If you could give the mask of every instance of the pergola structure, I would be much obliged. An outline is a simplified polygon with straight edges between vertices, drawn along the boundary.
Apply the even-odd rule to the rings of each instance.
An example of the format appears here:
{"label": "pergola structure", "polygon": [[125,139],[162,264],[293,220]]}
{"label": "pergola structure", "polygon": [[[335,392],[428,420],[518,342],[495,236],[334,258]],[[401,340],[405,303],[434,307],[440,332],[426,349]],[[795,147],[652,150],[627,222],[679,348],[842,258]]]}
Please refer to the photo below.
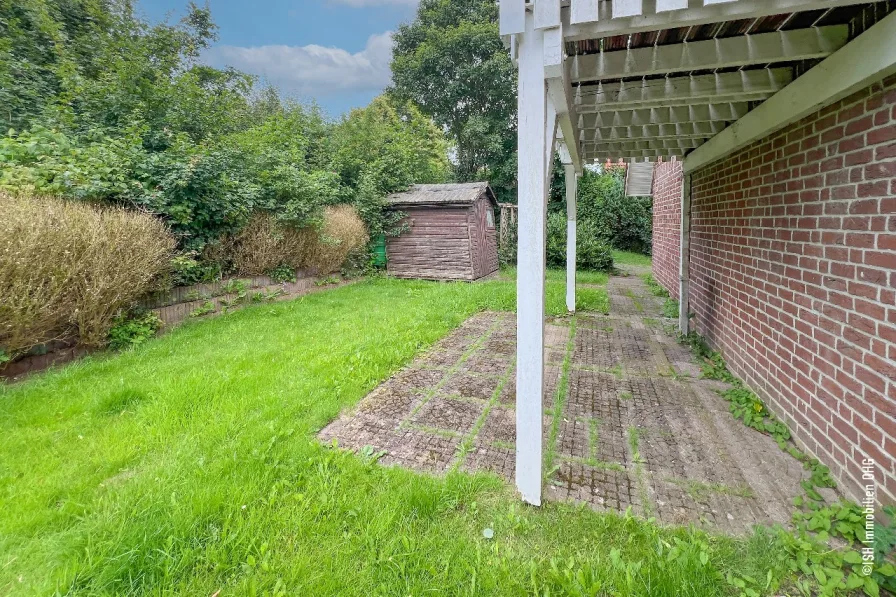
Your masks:
{"label": "pergola structure", "polygon": [[[516,484],[526,502],[539,505],[542,497],[542,396],[544,381],[544,306],[546,201],[554,152],[558,150],[565,168],[568,212],[567,303],[570,312],[575,310],[576,187],[585,163],[621,158],[632,161],[678,158],[685,172],[682,196],[681,329],[688,331],[687,252],[690,174],[896,71],[896,13],[882,18],[873,12],[888,4],[841,0],[500,0],[500,31],[519,69],[519,136],[518,311]],[[863,11],[871,11],[875,18],[863,19]]]}

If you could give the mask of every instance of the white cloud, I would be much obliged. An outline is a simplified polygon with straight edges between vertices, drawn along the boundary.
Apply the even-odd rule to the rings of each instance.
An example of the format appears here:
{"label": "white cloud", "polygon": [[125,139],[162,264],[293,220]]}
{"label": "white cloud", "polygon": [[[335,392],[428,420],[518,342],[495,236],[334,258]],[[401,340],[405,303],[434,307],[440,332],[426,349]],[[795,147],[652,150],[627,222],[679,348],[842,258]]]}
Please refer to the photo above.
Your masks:
{"label": "white cloud", "polygon": [[[353,54],[341,48],[313,45],[299,46],[273,45],[254,47],[216,46],[205,52],[204,61],[215,66],[232,66],[240,70],[263,77],[285,91],[291,91],[302,95],[321,96],[348,91],[379,91],[386,87],[391,79],[390,63],[393,42],[391,31],[371,36],[362,51]],[[345,0],[358,3],[363,0]]]}
{"label": "white cloud", "polygon": [[332,0],[330,1],[336,4],[343,4],[355,7],[379,6],[384,5],[415,6],[419,5],[419,0]]}

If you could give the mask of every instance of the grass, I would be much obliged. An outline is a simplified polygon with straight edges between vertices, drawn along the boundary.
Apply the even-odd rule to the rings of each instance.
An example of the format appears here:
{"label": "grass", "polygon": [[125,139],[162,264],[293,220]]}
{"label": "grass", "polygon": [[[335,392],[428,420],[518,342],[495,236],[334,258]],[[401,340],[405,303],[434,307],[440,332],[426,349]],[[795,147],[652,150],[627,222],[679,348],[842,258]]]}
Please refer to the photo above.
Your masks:
{"label": "grass", "polygon": [[626,265],[644,267],[650,267],[652,264],[652,260],[651,256],[639,253],[617,250],[612,251],[614,262],[617,265]]}
{"label": "grass", "polygon": [[[576,275],[576,284],[599,285],[605,285],[610,277],[606,272],[591,271],[585,271],[577,270]],[[558,268],[547,268],[545,278],[549,287],[552,282],[565,284],[566,280],[566,270]],[[501,278],[508,280],[515,280],[517,272],[515,267],[506,267],[501,270]],[[588,289],[576,289],[580,292]]]}
{"label": "grass", "polygon": [[[742,540],[711,536],[696,530],[666,528],[635,518],[554,503],[538,509],[521,506],[511,489],[493,476],[453,473],[440,479],[375,464],[373,455],[353,455],[319,445],[315,433],[415,355],[480,309],[512,309],[515,285],[499,281],[480,284],[414,282],[377,279],[280,303],[256,305],[211,320],[194,320],[164,336],[120,355],[96,356],[0,390],[0,594],[121,595],[586,595],[600,590],[609,595],[734,595],[724,579],[729,572],[761,579],[784,555],[775,534],[759,532]],[[548,310],[562,314],[562,283],[548,283]],[[607,296],[596,290],[579,298],[598,309]],[[495,530],[492,540],[482,536],[486,527]]]}

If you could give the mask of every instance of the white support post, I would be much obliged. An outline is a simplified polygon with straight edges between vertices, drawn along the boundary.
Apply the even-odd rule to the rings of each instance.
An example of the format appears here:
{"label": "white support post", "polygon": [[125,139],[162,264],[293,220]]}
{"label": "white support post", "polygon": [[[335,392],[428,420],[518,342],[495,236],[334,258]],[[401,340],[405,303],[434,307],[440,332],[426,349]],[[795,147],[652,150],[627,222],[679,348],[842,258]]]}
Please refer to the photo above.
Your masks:
{"label": "white support post", "polygon": [[680,260],[679,301],[679,331],[686,336],[689,332],[689,264],[690,253],[689,246],[690,242],[691,202],[691,174],[683,174],[682,179]]}
{"label": "white support post", "polygon": [[576,307],[576,258],[577,220],[576,212],[577,206],[577,185],[578,179],[574,165],[565,165],[566,196],[567,210],[567,248],[566,303],[569,313],[575,313]]}
{"label": "white support post", "polygon": [[519,36],[518,123],[518,197],[519,213],[518,236],[517,329],[516,461],[515,472],[516,484],[524,502],[540,506],[542,497],[542,407],[544,376],[545,254],[547,182],[545,153],[552,140],[547,138],[547,93],[543,55],[544,41],[542,30],[536,30],[533,14],[526,14],[525,32]]}

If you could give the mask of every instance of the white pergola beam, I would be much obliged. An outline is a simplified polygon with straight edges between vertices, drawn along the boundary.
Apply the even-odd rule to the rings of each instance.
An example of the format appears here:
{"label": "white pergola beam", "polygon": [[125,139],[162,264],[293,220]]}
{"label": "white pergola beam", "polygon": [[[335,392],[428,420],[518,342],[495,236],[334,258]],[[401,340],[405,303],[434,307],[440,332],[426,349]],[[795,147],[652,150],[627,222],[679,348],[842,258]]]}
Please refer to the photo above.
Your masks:
{"label": "white pergola beam", "polygon": [[[720,22],[760,18],[773,15],[864,4],[868,0],[740,0],[718,4],[707,5],[699,0],[659,0],[644,2],[644,14],[613,18],[611,3],[597,0],[571,0],[571,6],[561,10],[561,18],[565,27],[564,34],[566,41],[578,41],[602,38],[612,36],[683,27],[691,27]],[[652,3],[656,11],[649,10]],[[575,5],[583,2],[581,8]]]}
{"label": "white pergola beam", "polygon": [[578,89],[575,95],[577,112],[581,113],[624,108],[652,107],[666,105],[688,105],[712,102],[762,100],[777,92],[793,80],[791,68],[749,70],[698,76],[672,77],[656,80],[642,80],[618,83],[603,83]]}
{"label": "white pergola beam", "polygon": [[622,140],[646,140],[670,138],[709,138],[722,131],[727,125],[723,122],[716,121],[712,122],[694,122],[633,126],[606,127],[583,129],[584,138],[592,142]]}
{"label": "white pergola beam", "polygon": [[522,33],[525,29],[526,5],[526,0],[500,0],[499,5],[499,32],[501,36],[517,34]]}
{"label": "white pergola beam", "polygon": [[561,27],[544,30],[544,66],[546,82],[550,101],[556,113],[558,125],[563,137],[567,142],[567,148],[570,155],[571,162],[576,168],[581,173],[583,164],[578,143],[580,136],[577,129],[578,119],[575,112],[574,102],[571,96],[565,51]]}
{"label": "white pergola beam", "polygon": [[627,141],[619,142],[587,142],[583,145],[587,149],[598,151],[613,152],[617,151],[621,152],[651,150],[659,151],[672,150],[681,150],[694,149],[704,142],[699,139],[660,139],[656,140]]}
{"label": "white pergola beam", "polygon": [[528,14],[525,31],[519,37],[518,110],[518,200],[519,209],[518,232],[516,412],[515,482],[523,500],[534,505],[540,505],[542,498],[542,406],[544,382],[545,246],[547,187],[546,149],[553,140],[547,137],[548,98],[545,79],[543,31],[535,28],[534,15]]}
{"label": "white pergola beam", "polygon": [[611,152],[596,150],[594,151],[585,151],[585,159],[591,161],[598,160],[602,161],[609,159],[615,161],[619,159],[630,160],[655,160],[659,158],[667,159],[673,157],[681,157],[684,152],[675,150],[650,150],[617,152]]}
{"label": "white pergola beam", "polygon": [[579,129],[584,130],[611,127],[637,126],[720,121],[725,122],[733,122],[747,114],[750,106],[746,103],[724,103],[714,104],[666,107],[592,113],[579,115]]}
{"label": "white pergola beam", "polygon": [[693,172],[826,106],[896,72],[896,12],[874,25],[847,45],[797,79],[791,84],[707,142],[688,156],[683,165],[685,172]]}
{"label": "white pergola beam", "polygon": [[573,74],[573,82],[593,81],[698,70],[724,68],[827,57],[848,42],[849,28],[845,25],[781,31],[670,45],[604,52],[578,56],[578,65]]}

